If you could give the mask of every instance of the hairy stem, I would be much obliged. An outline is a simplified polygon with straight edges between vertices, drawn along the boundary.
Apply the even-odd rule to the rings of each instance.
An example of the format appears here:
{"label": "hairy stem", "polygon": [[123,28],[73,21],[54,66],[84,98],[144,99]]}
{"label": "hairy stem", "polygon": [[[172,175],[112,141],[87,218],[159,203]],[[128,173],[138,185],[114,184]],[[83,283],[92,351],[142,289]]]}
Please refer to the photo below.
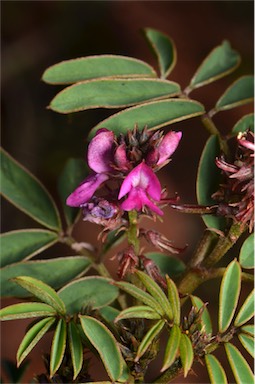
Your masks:
{"label": "hairy stem", "polygon": [[128,212],[129,220],[129,228],[127,234],[128,243],[134,247],[134,250],[137,256],[139,253],[139,247],[140,249],[138,232],[137,217],[137,212],[134,210]]}

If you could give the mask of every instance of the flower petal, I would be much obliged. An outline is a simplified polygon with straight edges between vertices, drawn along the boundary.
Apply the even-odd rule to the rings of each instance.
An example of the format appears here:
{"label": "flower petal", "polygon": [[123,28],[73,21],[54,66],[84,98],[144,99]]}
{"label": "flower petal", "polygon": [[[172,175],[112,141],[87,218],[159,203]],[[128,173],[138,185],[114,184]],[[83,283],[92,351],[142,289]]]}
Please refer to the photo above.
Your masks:
{"label": "flower petal", "polygon": [[120,199],[128,193],[129,193],[132,188],[138,187],[148,192],[149,195],[155,200],[159,201],[161,196],[161,186],[159,180],[150,167],[148,167],[145,163],[141,163],[131,171],[123,182],[121,186],[119,194],[118,199]]}
{"label": "flower petal", "polygon": [[169,131],[164,137],[159,147],[159,159],[156,165],[160,165],[166,161],[175,151],[178,146],[179,142],[180,141],[182,136],[182,132]]}
{"label": "flower petal", "polygon": [[113,154],[114,132],[104,129],[100,129],[96,136],[92,139],[88,147],[88,163],[90,168],[96,172],[99,173],[110,171],[112,169],[110,164],[113,160]]}
{"label": "flower petal", "polygon": [[67,199],[66,204],[73,207],[78,207],[90,200],[94,193],[102,183],[108,179],[108,176],[104,174],[92,174],[87,177],[75,190]]}
{"label": "flower petal", "polygon": [[142,189],[138,187],[137,188],[133,188],[130,192],[126,200],[121,204],[121,208],[126,211],[129,211],[135,209],[139,211],[141,211],[142,210],[144,206],[146,206],[159,215],[163,216],[163,212],[147,197],[146,192]]}

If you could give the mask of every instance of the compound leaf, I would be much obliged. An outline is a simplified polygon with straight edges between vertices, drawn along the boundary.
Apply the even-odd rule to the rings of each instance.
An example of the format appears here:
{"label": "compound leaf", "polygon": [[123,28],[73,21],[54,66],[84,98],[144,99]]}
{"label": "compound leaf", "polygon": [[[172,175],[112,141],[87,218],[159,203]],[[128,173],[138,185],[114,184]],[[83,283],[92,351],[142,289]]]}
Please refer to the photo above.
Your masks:
{"label": "compound leaf", "polygon": [[144,354],[148,349],[157,336],[159,335],[165,324],[166,323],[162,320],[159,320],[158,322],[151,327],[142,340],[138,348],[137,353],[135,360],[135,362],[139,361],[139,360]]}
{"label": "compound leaf", "polygon": [[68,332],[69,346],[71,354],[72,361],[73,367],[73,380],[75,380],[79,373],[82,367],[83,361],[83,349],[80,335],[78,330],[77,327],[73,321],[70,321],[68,325]]}
{"label": "compound leaf", "polygon": [[253,374],[246,360],[235,346],[230,343],[226,343],[225,346],[226,353],[235,378],[237,384],[252,384],[254,383],[254,379]]}
{"label": "compound leaf", "polygon": [[184,371],[184,377],[186,377],[193,363],[194,358],[194,354],[192,345],[191,341],[187,335],[182,333],[180,339],[179,349],[180,351],[180,356],[182,364]]}
{"label": "compound leaf", "polygon": [[210,382],[213,384],[228,384],[227,378],[224,370],[222,366],[218,360],[215,356],[211,354],[207,354],[206,356],[205,354],[205,359],[206,365],[210,379]]}
{"label": "compound leaf", "polygon": [[240,333],[238,336],[239,339],[243,346],[254,359],[254,337],[251,336],[243,333]]}
{"label": "compound leaf", "polygon": [[20,303],[11,305],[1,309],[0,312],[0,318],[2,321],[7,320],[12,320],[37,317],[53,316],[56,314],[56,310],[51,306],[47,304],[43,303],[33,302],[25,303],[27,302],[23,303]]}
{"label": "compound leaf", "polygon": [[249,236],[244,242],[241,248],[239,258],[240,265],[244,268],[249,269],[253,269],[254,267],[254,233],[253,233],[249,235]]}
{"label": "compound leaf", "polygon": [[170,276],[166,276],[167,286],[168,293],[168,297],[169,303],[171,307],[173,315],[173,320],[175,324],[179,325],[180,323],[180,300],[178,290],[175,284],[169,277]]}
{"label": "compound leaf", "polygon": [[197,311],[198,310],[203,307],[204,307],[203,312],[201,318],[202,325],[204,326],[204,329],[207,334],[212,334],[212,325],[211,318],[209,312],[207,308],[203,302],[199,297],[191,295],[191,297],[192,305],[196,307]]}
{"label": "compound leaf", "polygon": [[252,290],[248,297],[246,299],[239,311],[234,323],[235,327],[239,327],[250,320],[254,315],[254,290]]}
{"label": "compound leaf", "polygon": [[135,318],[154,319],[160,319],[161,317],[155,310],[148,306],[134,306],[124,310],[116,317],[115,322],[117,322],[117,321],[129,318]]}
{"label": "compound leaf", "polygon": [[50,377],[52,377],[59,368],[63,360],[66,346],[67,330],[67,325],[64,318],[60,318],[57,325],[54,335],[52,344],[51,348],[50,361]]}
{"label": "compound leaf", "polygon": [[244,116],[235,124],[232,130],[232,133],[237,134],[240,132],[244,132],[249,129],[254,132],[254,114],[252,113]]}
{"label": "compound leaf", "polygon": [[181,336],[180,326],[174,324],[170,331],[170,336],[167,342],[163,363],[163,367],[161,368],[161,372],[162,372],[169,368],[173,363],[176,357],[177,353],[179,349],[179,345]]}

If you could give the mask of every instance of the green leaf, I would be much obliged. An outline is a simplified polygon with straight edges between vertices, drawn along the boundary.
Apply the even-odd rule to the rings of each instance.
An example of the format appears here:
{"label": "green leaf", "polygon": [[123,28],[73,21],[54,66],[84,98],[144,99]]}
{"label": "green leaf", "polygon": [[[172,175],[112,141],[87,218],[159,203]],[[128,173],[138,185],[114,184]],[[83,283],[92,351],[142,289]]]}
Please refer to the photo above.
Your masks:
{"label": "green leaf", "polygon": [[7,320],[12,320],[37,317],[53,316],[56,314],[56,310],[51,306],[47,304],[35,302],[31,302],[25,303],[27,302],[23,303],[20,303],[11,305],[1,309],[0,312],[0,318],[2,321]]}
{"label": "green leaf", "polygon": [[177,60],[176,53],[176,48],[174,43],[170,37],[154,29],[147,28],[143,30],[147,39],[158,60],[160,70],[160,74],[162,78],[166,78],[170,73],[173,69],[175,65]]}
{"label": "green leaf", "polygon": [[155,100],[175,96],[180,93],[180,86],[176,83],[165,80],[155,79],[105,79],[92,80],[75,84],[66,88],[55,96],[49,106],[53,111],[66,114],[69,113],[98,108],[121,108],[142,103],[151,100]]}
{"label": "green leaf", "polygon": [[38,229],[27,229],[25,230],[18,230],[12,231],[5,233],[0,236],[1,248],[1,267],[20,261],[24,259],[28,259],[40,253],[58,241],[58,235],[54,232]]}
{"label": "green leaf", "polygon": [[210,379],[210,383],[213,384],[228,384],[227,378],[224,370],[217,358],[211,354],[207,354],[206,356],[205,354],[205,359],[206,365]]}
{"label": "green leaf", "polygon": [[180,339],[179,348],[180,352],[180,356],[184,372],[184,377],[186,377],[193,363],[194,355],[192,344],[188,336],[187,335],[182,333]]}
{"label": "green leaf", "polygon": [[71,314],[78,313],[87,306],[91,306],[94,308],[99,308],[110,304],[116,299],[118,295],[118,291],[117,287],[112,284],[112,280],[110,279],[97,276],[91,276],[87,277],[81,278],[72,282],[65,286],[58,292],[59,296],[64,302],[66,307],[67,313]]}
{"label": "green leaf", "polygon": [[241,284],[241,269],[239,263],[234,259],[228,266],[224,273],[223,278],[221,283],[219,299],[219,331],[222,333],[226,331],[230,324],[234,315],[237,305],[239,297]]}
{"label": "green leaf", "polygon": [[9,279],[16,277],[25,275],[40,279],[40,280],[56,289],[58,289],[87,270],[92,262],[89,259],[83,256],[72,256],[70,257],[62,257],[54,259],[46,260],[29,261],[12,264],[1,269],[1,295],[4,297],[8,296],[25,297],[29,296],[28,292]]}
{"label": "green leaf", "polygon": [[79,332],[77,328],[77,327],[73,321],[70,321],[68,325],[68,330],[69,346],[71,354],[72,361],[74,374],[73,376],[73,380],[75,380],[81,370],[83,362],[83,349],[81,340]]}
{"label": "green leaf", "polygon": [[248,103],[252,101],[254,96],[254,76],[243,76],[233,83],[225,92],[220,98],[217,102],[214,111],[216,112],[229,109]]}
{"label": "green leaf", "polygon": [[232,130],[232,133],[237,134],[240,132],[244,132],[249,129],[254,132],[254,114],[252,113],[244,116],[235,124]]}
{"label": "green leaf", "polygon": [[146,292],[132,284],[125,282],[116,282],[115,285],[129,294],[150,307],[156,311],[160,316],[164,316],[164,312],[162,309],[161,305],[150,295]]}
{"label": "green leaf", "polygon": [[239,257],[239,261],[243,269],[244,268],[249,269],[253,269],[254,267],[254,233],[253,233],[249,235],[249,236],[244,242],[241,248]]}
{"label": "green leaf", "polygon": [[145,273],[141,271],[136,271],[136,273],[143,284],[147,290],[154,298],[159,304],[164,312],[164,313],[171,321],[173,318],[173,312],[170,304],[166,296],[163,291],[157,283],[149,276]]}
{"label": "green leaf", "polygon": [[91,131],[89,135],[89,140],[93,137],[98,129],[106,127],[110,130],[114,131],[117,134],[126,133],[128,129],[133,129],[134,125],[139,123],[139,129],[142,129],[146,124],[149,129],[155,129],[187,119],[192,117],[199,116],[204,113],[204,107],[196,101],[184,99],[171,99],[169,100],[163,100],[150,102],[137,106],[125,109],[125,110],[117,113],[97,124]]}
{"label": "green leaf", "polygon": [[112,381],[117,381],[122,374],[123,366],[123,360],[117,342],[111,333],[106,327],[106,326],[94,318],[87,316],[83,316],[79,315],[80,319],[82,328],[84,333],[92,344],[99,354],[108,374]]}
{"label": "green leaf", "polygon": [[235,320],[234,325],[237,327],[239,327],[250,320],[254,315],[254,290],[252,290],[248,297],[247,297],[240,310]]}
{"label": "green leaf", "polygon": [[178,290],[175,284],[169,277],[170,276],[166,276],[167,286],[168,293],[168,297],[169,303],[172,309],[173,316],[173,320],[175,324],[179,325],[180,323],[180,300]]}
{"label": "green leaf", "polygon": [[145,256],[153,260],[160,270],[160,271],[163,275],[167,275],[166,274],[172,278],[177,276],[184,272],[184,271],[186,267],[184,263],[179,259],[169,255],[157,252],[149,252],[145,254]]}
{"label": "green leaf", "polygon": [[55,318],[50,317],[41,320],[34,325],[29,330],[24,337],[18,349],[17,354],[17,361],[18,367],[21,363],[31,351],[34,347],[44,335],[51,327],[55,321]]}
{"label": "green leaf", "polygon": [[226,353],[235,378],[237,384],[253,384],[254,382],[253,374],[250,367],[245,359],[235,346],[230,343],[226,343],[225,346]]}
{"label": "green leaf", "polygon": [[19,209],[31,217],[36,221],[48,228],[56,230],[60,230],[61,226],[59,214],[52,198],[42,184],[27,170],[2,149],[1,150],[0,156],[1,168],[1,192],[4,197]]}
{"label": "green leaf", "polygon": [[118,315],[115,320],[116,323],[117,321],[129,318],[135,318],[154,319],[160,319],[161,317],[155,310],[148,306],[134,306],[121,311]]}
{"label": "green leaf", "polygon": [[207,335],[208,334],[212,334],[212,324],[209,312],[203,302],[199,297],[191,295],[190,297],[192,302],[192,305],[198,310],[203,307],[204,307],[202,316],[201,318],[202,324]]}
{"label": "green leaf", "polygon": [[134,361],[136,362],[139,361],[139,360],[149,348],[157,336],[159,335],[163,328],[165,324],[164,320],[159,320],[155,325],[151,327],[142,340],[138,348],[136,357]]}
{"label": "green leaf", "polygon": [[[220,169],[216,166],[215,162],[215,158],[219,156],[221,151],[220,150],[219,142],[217,136],[212,135],[206,143],[201,156],[199,164],[197,177],[196,188],[198,204],[206,206],[214,205],[216,202],[212,199],[211,195],[218,190],[221,178],[221,173]],[[214,228],[224,230],[226,223],[225,218],[214,216],[216,215],[202,215],[203,220],[208,228]]]}
{"label": "green leaf", "polygon": [[57,325],[54,335],[52,344],[51,348],[50,361],[50,377],[52,377],[59,368],[63,360],[66,347],[67,329],[67,325],[64,319],[60,318]]}
{"label": "green leaf", "polygon": [[170,336],[167,342],[163,363],[163,367],[161,368],[161,372],[162,372],[169,368],[173,363],[176,357],[177,353],[179,349],[179,345],[181,336],[180,326],[174,324],[170,331]]}
{"label": "green leaf", "polygon": [[241,60],[240,56],[236,51],[232,49],[228,41],[223,41],[223,43],[212,50],[199,67],[196,72],[191,81],[189,88],[194,89],[210,83],[227,75],[235,70],[239,65]]}
{"label": "green leaf", "polygon": [[64,167],[60,175],[58,185],[59,194],[61,198],[63,208],[66,220],[68,226],[72,226],[76,220],[80,210],[79,208],[74,208],[66,205],[66,199],[74,190],[85,178],[88,174],[87,166],[84,160],[71,158],[67,162]]}
{"label": "green leaf", "polygon": [[119,314],[121,312],[113,307],[109,306],[105,306],[105,307],[100,308],[99,311],[102,316],[106,321],[110,323],[114,321]]}
{"label": "green leaf", "polygon": [[242,333],[238,335],[238,337],[243,346],[254,359],[254,337],[248,335],[243,333]]}
{"label": "green leaf", "polygon": [[66,310],[64,304],[57,294],[54,289],[40,280],[27,276],[19,276],[15,278],[13,278],[13,282],[14,281],[36,297],[43,302],[53,307],[55,310],[61,314],[65,314]]}
{"label": "green leaf", "polygon": [[253,337],[255,337],[255,329],[254,324],[247,324],[249,325],[242,326],[241,330],[243,334],[244,333],[245,333],[252,336]]}
{"label": "green leaf", "polygon": [[98,56],[91,56],[75,59],[63,61],[52,66],[45,70],[42,77],[42,80],[47,83],[54,84],[68,84],[90,79],[105,77],[156,77],[156,74],[153,68],[143,61],[133,58],[114,55],[100,55]]}

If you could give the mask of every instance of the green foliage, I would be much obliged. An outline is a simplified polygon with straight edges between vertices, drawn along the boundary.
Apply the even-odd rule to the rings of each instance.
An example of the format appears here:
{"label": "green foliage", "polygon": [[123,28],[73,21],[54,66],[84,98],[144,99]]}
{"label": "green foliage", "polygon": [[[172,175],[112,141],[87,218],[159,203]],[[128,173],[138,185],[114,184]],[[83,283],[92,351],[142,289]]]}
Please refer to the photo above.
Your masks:
{"label": "green foliage", "polygon": [[83,348],[79,332],[77,328],[77,327],[73,321],[71,321],[68,325],[68,333],[69,347],[71,354],[72,361],[73,367],[73,380],[75,380],[79,373],[82,367],[83,361]]}
{"label": "green foliage", "polygon": [[110,304],[116,299],[118,295],[118,291],[117,287],[112,284],[112,280],[106,278],[95,276],[91,276],[75,280],[62,288],[58,293],[59,297],[64,301],[66,307],[67,313],[72,314],[80,312],[87,307],[91,306],[94,308],[99,308]]}
{"label": "green foliage", "polygon": [[27,260],[40,253],[57,242],[59,236],[54,232],[46,230],[36,229],[27,229],[25,230],[18,230],[12,231],[2,234],[0,238],[1,246],[1,267],[18,262],[25,259]]}
{"label": "green foliage", "polygon": [[58,369],[60,366],[64,357],[65,350],[66,346],[67,330],[67,325],[64,319],[60,318],[57,325],[54,335],[52,344],[51,348],[50,365],[50,376],[52,377]]}
{"label": "green foliage", "polygon": [[204,107],[199,103],[193,100],[181,99],[172,99],[168,100],[163,100],[147,102],[140,105],[128,108],[109,117],[98,124],[90,131],[89,138],[90,139],[95,135],[96,131],[100,128],[106,127],[118,134],[127,132],[127,130],[133,128],[135,124],[138,124],[138,128],[141,129],[146,126],[150,129],[157,129],[177,122],[201,115],[204,113]]}
{"label": "green foliage", "polygon": [[224,41],[221,45],[213,49],[211,52],[202,63],[196,72],[192,79],[189,87],[191,90],[202,86],[212,82],[227,75],[235,70],[239,65],[241,60],[240,56],[236,51],[232,49],[228,41]]}
{"label": "green foliage", "polygon": [[0,318],[2,321],[7,320],[23,319],[25,318],[42,317],[53,316],[56,314],[56,310],[50,305],[42,303],[34,302],[27,302],[29,303],[24,303],[14,304],[1,309],[0,312]]}
{"label": "green foliage", "polygon": [[48,228],[58,231],[61,229],[59,214],[52,198],[41,183],[27,170],[22,166],[8,154],[5,151],[1,150],[1,156],[0,160],[1,166],[1,192],[4,197],[19,209],[24,212],[38,222]]}
{"label": "green foliage", "polygon": [[239,311],[234,323],[235,326],[239,327],[249,321],[254,315],[254,289],[248,296],[244,302],[242,306]]}
{"label": "green foliage", "polygon": [[235,124],[232,130],[232,133],[237,134],[240,132],[244,132],[248,130],[249,129],[254,132],[254,114],[252,113],[244,116]]}
{"label": "green foliage", "polygon": [[192,344],[189,337],[185,334],[182,333],[180,337],[179,349],[180,351],[180,356],[184,372],[184,377],[186,377],[193,363],[194,358],[194,354]]}
{"label": "green foliage", "polygon": [[144,255],[152,260],[153,260],[160,270],[163,276],[167,274],[170,278],[178,277],[177,276],[184,272],[185,268],[186,268],[185,265],[182,260],[171,255],[169,255],[157,252],[149,252]]}
{"label": "green foliage", "polygon": [[244,384],[242,383],[252,384],[254,381],[254,377],[250,367],[249,366],[246,360],[235,346],[230,343],[226,343],[225,346],[226,353],[235,378],[237,384]]}
{"label": "green foliage", "polygon": [[110,331],[106,327],[105,325],[94,318],[87,316],[80,316],[81,324],[83,331],[92,344],[99,354],[102,361],[111,380],[115,381],[119,379],[122,373],[123,369],[123,363],[120,351],[117,343]]}
{"label": "green foliage", "polygon": [[85,272],[90,266],[91,262],[87,257],[81,256],[72,256],[68,257],[61,257],[54,259],[45,260],[27,261],[16,263],[2,268],[1,273],[1,295],[5,297],[15,296],[18,297],[25,297],[29,296],[28,292],[16,284],[11,279],[15,278],[15,277],[24,275],[39,279],[51,286],[57,289],[68,283],[71,280],[79,276],[80,274]]}
{"label": "green foliage", "polygon": [[163,328],[165,324],[163,320],[159,320],[150,328],[142,340],[138,348],[137,353],[135,360],[135,361],[139,361],[140,359],[149,348],[154,341],[159,335]]}
{"label": "green foliage", "polygon": [[175,360],[179,350],[179,347],[181,336],[180,326],[174,324],[170,331],[170,335],[168,339],[165,351],[163,363],[163,367],[161,368],[161,372],[165,371],[167,369],[173,364]]}
{"label": "green foliage", "polygon": [[158,60],[159,67],[160,71],[160,78],[167,78],[173,69],[176,63],[177,59],[176,48],[174,43],[172,39],[168,36],[159,31],[149,28],[144,29],[144,33],[150,45]]}
{"label": "green foliage", "polygon": [[201,325],[204,327],[206,334],[212,334],[212,323],[210,315],[208,310],[203,302],[199,297],[192,295],[191,296],[192,305],[198,310],[199,310],[202,308],[203,308],[203,312],[201,318]]}
{"label": "green foliage", "polygon": [[229,326],[233,318],[237,305],[239,297],[241,285],[241,269],[239,263],[234,259],[228,266],[224,274],[222,281],[220,290],[219,303],[219,331],[223,333]]}
{"label": "green foliage", "polygon": [[56,95],[54,99],[50,102],[50,107],[53,111],[61,113],[71,113],[89,109],[102,108],[121,108],[153,100],[176,96],[180,93],[180,86],[177,84],[169,81],[156,79],[97,79],[84,82],[80,82],[65,89]]}
{"label": "green foliage", "polygon": [[254,233],[253,233],[249,235],[249,236],[244,242],[241,248],[239,258],[240,265],[244,268],[249,269],[253,269],[254,267]]}
{"label": "green foliage", "polygon": [[205,357],[206,366],[209,374],[210,380],[211,383],[214,384],[223,383],[221,384],[226,384],[228,383],[226,375],[224,370],[217,358],[213,355],[209,354],[208,353]]}
{"label": "green foliage", "polygon": [[70,60],[67,60],[52,66],[47,69],[42,76],[42,80],[51,84],[66,84],[79,82],[85,80],[106,77],[132,77],[136,78],[143,77],[156,77],[156,74],[152,67],[143,61],[128,57],[113,55],[102,55],[98,56],[92,56]]}

